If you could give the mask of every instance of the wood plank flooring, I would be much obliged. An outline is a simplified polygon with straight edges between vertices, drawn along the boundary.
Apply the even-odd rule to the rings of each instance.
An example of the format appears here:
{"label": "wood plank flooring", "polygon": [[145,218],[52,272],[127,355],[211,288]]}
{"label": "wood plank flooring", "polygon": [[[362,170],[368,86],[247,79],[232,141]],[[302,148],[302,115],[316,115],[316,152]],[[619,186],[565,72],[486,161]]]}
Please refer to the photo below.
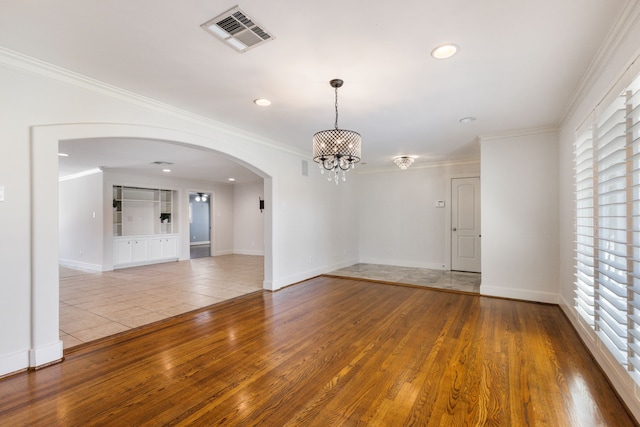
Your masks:
{"label": "wood plank flooring", "polygon": [[511,426],[630,426],[634,423],[557,306],[519,302],[337,278],[319,277],[274,293],[260,291],[217,304],[206,309],[91,344],[69,353],[64,363],[0,380],[0,425],[14,426],[135,425],[315,426],[482,425]]}

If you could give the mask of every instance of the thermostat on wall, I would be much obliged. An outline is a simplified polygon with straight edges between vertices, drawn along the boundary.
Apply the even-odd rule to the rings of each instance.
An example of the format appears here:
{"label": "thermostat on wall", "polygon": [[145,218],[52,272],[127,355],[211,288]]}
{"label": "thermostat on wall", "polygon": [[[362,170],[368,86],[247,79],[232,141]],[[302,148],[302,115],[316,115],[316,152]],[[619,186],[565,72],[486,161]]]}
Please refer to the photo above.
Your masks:
{"label": "thermostat on wall", "polygon": [[445,201],[443,200],[437,200],[435,204],[435,207],[440,208],[444,208],[445,206]]}

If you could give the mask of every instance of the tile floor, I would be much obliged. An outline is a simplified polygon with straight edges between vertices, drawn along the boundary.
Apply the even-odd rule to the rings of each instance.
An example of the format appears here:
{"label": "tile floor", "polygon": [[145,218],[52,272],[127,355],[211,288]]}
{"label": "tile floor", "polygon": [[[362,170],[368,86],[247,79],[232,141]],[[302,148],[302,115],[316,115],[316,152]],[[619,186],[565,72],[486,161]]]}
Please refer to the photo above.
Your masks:
{"label": "tile floor", "polygon": [[166,263],[122,269],[101,273],[60,267],[60,334],[65,349],[70,347],[200,308],[228,299],[262,289],[264,275],[263,256],[233,255],[201,258],[186,261]]}
{"label": "tile floor", "polygon": [[393,266],[373,264],[359,263],[351,266],[334,271],[328,274],[337,276],[346,277],[361,278],[421,286],[440,289],[453,290],[474,293],[479,293],[481,280],[481,273],[474,273],[436,270]]}

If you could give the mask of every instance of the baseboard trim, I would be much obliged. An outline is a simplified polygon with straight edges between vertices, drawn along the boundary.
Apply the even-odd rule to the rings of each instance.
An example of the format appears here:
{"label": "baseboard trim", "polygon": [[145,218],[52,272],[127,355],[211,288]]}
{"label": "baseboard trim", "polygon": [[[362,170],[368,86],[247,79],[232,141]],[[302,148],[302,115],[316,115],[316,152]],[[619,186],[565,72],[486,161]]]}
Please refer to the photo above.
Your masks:
{"label": "baseboard trim", "polygon": [[37,369],[41,367],[47,366],[60,361],[63,359],[63,342],[60,339],[59,341],[37,348],[29,350],[29,365],[30,369]]}
{"label": "baseboard trim", "polygon": [[59,264],[65,267],[74,268],[92,271],[102,272],[109,270],[104,269],[103,265],[99,264],[88,263],[74,260],[66,259],[59,259]]}
{"label": "baseboard trim", "polygon": [[264,251],[252,250],[234,250],[234,254],[243,255],[263,256],[264,256]]}
{"label": "baseboard trim", "polygon": [[481,282],[480,289],[480,294],[484,296],[488,296],[513,299],[554,304],[559,304],[559,295],[552,293],[526,290],[483,285]]}
{"label": "baseboard trim", "polygon": [[24,371],[28,369],[29,365],[29,351],[27,350],[22,351],[10,354],[0,357],[0,378],[13,375]]}

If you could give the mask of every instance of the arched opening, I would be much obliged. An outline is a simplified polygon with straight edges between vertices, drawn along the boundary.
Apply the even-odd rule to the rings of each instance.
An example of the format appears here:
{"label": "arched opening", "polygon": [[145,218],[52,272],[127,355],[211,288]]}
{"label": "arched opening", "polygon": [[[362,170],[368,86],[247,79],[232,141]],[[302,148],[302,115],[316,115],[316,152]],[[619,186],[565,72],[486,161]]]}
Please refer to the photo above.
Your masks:
{"label": "arched opening", "polygon": [[[264,197],[268,200],[272,199],[272,181],[270,175],[239,152],[234,152],[233,145],[189,133],[148,126],[120,124],[73,124],[67,125],[32,127],[32,189],[31,212],[32,229],[31,314],[31,334],[30,367],[36,367],[61,359],[63,352],[58,330],[59,314],[58,246],[59,242],[58,219],[58,141],[74,139],[107,138],[138,138],[155,139],[185,145],[195,146],[217,151],[229,155],[261,177],[264,182]],[[264,276],[263,287],[270,290],[273,281],[272,222],[271,210],[267,208],[264,217]]]}

